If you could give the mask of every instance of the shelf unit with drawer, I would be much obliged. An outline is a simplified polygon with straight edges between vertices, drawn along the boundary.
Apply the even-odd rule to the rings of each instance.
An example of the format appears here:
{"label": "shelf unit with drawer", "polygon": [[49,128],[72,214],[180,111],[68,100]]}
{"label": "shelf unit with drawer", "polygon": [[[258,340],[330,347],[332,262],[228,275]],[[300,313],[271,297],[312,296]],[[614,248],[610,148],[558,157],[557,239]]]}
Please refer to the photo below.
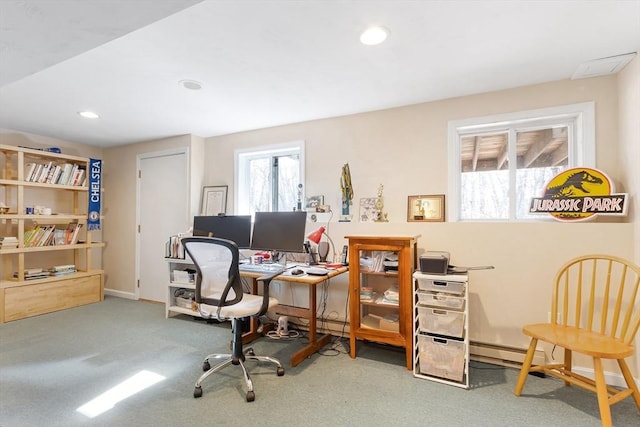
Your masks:
{"label": "shelf unit with drawer", "polygon": [[[87,230],[88,200],[90,190],[86,183],[86,177],[91,165],[91,159],[21,147],[0,144],[0,198],[3,208],[0,212],[0,236],[3,240],[0,249],[0,323],[11,321],[100,301],[104,298],[104,271],[98,267],[100,260],[93,257],[93,252],[105,246],[100,240],[100,232]],[[69,240],[66,233],[71,225],[79,230],[75,239]],[[56,272],[54,266],[72,266],[71,272]],[[34,205],[50,206],[37,212],[32,210]]]}
{"label": "shelf unit with drawer", "polygon": [[414,297],[413,318],[414,340],[414,359],[413,364],[414,376],[463,388],[469,388],[468,279],[468,275],[433,275],[414,272]]}

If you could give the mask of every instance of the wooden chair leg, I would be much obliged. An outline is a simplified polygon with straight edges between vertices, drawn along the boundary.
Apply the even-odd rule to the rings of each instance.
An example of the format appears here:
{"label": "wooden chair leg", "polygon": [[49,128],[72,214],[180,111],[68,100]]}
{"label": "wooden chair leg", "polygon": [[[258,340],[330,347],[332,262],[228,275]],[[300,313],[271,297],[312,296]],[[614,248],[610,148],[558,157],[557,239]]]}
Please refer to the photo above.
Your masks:
{"label": "wooden chair leg", "polygon": [[524,360],[519,376],[514,393],[516,396],[520,396],[523,389],[528,376],[529,372],[533,359],[538,340],[537,338],[532,338]]}
{"label": "wooden chair leg", "polygon": [[605,380],[601,358],[594,357],[593,360],[597,395],[602,425],[604,427],[612,427],[612,421],[608,397],[607,386]]}
{"label": "wooden chair leg", "polygon": [[[564,348],[564,367],[565,371],[571,372],[572,370],[572,351],[568,349]],[[566,381],[564,381],[565,386],[570,386],[571,384],[570,382]]]}
{"label": "wooden chair leg", "polygon": [[632,396],[639,410],[640,408],[640,392],[630,371],[624,359],[617,359],[621,371],[629,389],[633,390]]}

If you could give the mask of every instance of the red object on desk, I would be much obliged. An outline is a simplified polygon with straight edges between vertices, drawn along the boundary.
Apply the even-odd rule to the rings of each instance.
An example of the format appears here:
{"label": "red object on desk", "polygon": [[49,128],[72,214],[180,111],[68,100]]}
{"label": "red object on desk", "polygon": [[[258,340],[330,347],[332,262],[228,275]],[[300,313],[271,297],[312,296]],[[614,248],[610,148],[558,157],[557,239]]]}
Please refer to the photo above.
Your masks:
{"label": "red object on desk", "polygon": [[325,268],[332,269],[336,269],[344,266],[343,265],[342,263],[328,263],[324,265]]}

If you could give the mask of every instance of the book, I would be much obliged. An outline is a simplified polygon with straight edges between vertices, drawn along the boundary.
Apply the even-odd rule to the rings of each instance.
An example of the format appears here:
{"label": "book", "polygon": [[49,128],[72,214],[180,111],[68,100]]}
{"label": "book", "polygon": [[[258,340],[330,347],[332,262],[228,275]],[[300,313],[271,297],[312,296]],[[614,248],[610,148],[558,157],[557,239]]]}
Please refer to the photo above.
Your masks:
{"label": "book", "polygon": [[33,162],[25,164],[25,178],[24,176],[25,181],[32,181],[32,178],[37,167],[37,163]]}
{"label": "book", "polygon": [[69,163],[65,163],[62,167],[62,171],[58,184],[63,185],[68,185],[70,175],[71,175],[74,165]]}
{"label": "book", "polygon": [[38,179],[38,182],[43,183],[45,183],[47,179],[49,174],[49,170],[51,169],[53,163],[51,161],[45,164],[44,163],[42,170]]}
{"label": "book", "polygon": [[73,231],[73,233],[71,239],[71,244],[76,244],[78,240],[80,229],[82,228],[83,224],[79,223],[76,223],[76,225]]}

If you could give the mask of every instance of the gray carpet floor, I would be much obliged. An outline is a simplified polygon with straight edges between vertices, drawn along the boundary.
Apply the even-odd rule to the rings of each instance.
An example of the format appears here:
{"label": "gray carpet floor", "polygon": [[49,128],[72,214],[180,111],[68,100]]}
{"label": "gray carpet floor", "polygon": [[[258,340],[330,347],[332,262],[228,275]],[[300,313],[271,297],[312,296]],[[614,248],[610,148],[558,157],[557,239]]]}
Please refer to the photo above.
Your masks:
{"label": "gray carpet floor", "polygon": [[[415,378],[404,366],[404,353],[397,348],[370,343],[358,343],[358,358],[352,360],[348,354],[348,340],[338,340],[296,367],[289,366],[289,356],[304,345],[304,338],[275,340],[265,337],[251,343],[257,354],[274,356],[282,360],[286,375],[279,378],[271,366],[248,363],[256,393],[256,401],[247,404],[240,368],[229,368],[208,378],[203,385],[204,395],[198,399],[193,399],[193,384],[201,373],[202,358],[209,353],[226,352],[231,334],[228,324],[214,324],[184,316],[165,319],[163,305],[106,296],[103,302],[0,325],[0,427],[42,426],[176,426],[199,425],[236,426],[425,426],[600,426],[596,395],[550,378],[529,377],[522,397],[513,396],[518,370],[471,362],[469,390]],[[164,379],[128,397],[118,390],[112,408],[90,418],[77,409],[142,371],[149,372]],[[640,426],[640,414],[631,398],[613,406],[612,414],[615,426]]]}

